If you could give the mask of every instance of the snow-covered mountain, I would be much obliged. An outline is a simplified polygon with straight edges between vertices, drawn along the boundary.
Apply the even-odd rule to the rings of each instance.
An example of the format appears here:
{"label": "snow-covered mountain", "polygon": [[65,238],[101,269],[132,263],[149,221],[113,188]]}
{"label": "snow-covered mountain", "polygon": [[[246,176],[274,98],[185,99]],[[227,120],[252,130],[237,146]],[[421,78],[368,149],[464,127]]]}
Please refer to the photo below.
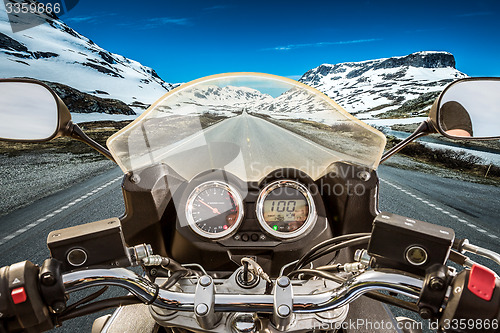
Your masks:
{"label": "snow-covered mountain", "polygon": [[158,111],[178,115],[197,115],[205,113],[212,113],[221,116],[232,117],[242,112],[250,107],[264,103],[273,99],[270,95],[261,92],[255,89],[247,87],[243,87],[227,86],[221,87],[214,85],[203,86],[195,86],[185,91],[179,92],[173,96],[169,97],[168,103],[164,104],[158,106]]}
{"label": "snow-covered mountain", "polygon": [[306,72],[299,81],[309,85],[321,91],[334,100],[347,110],[361,119],[368,119],[379,116],[408,116],[408,112],[415,114],[419,111],[423,114],[427,111],[433,101],[446,85],[455,80],[468,76],[455,68],[455,60],[452,54],[445,52],[427,52],[414,53],[406,56],[347,63],[331,64],[324,64]]}
{"label": "snow-covered mountain", "polygon": [[263,102],[272,98],[271,96],[263,93],[255,89],[247,87],[237,87],[228,85],[228,86],[221,87],[214,85],[206,86],[194,87],[188,90],[188,92],[181,92],[177,93],[177,98],[185,103],[201,104],[206,105],[227,105],[228,101],[232,105],[237,105],[247,103],[250,101],[254,103],[259,102]]}
{"label": "snow-covered mountain", "polygon": [[258,104],[254,104],[249,111],[279,119],[303,119],[322,123],[331,124],[344,118],[333,112],[330,104],[323,99],[313,94],[306,90],[297,88],[291,88],[275,98],[269,98]]}
{"label": "snow-covered mountain", "polygon": [[[0,77],[29,77],[63,84],[98,97],[118,99],[134,107],[138,107],[152,103],[172,88],[170,84],[163,81],[153,69],[142,65],[138,62],[107,51],[97,45],[91,40],[75,31],[63,22],[54,16],[40,14],[34,19],[43,20],[47,23],[13,34],[4,6],[0,6]],[[17,16],[17,20],[21,21],[27,19]]]}
{"label": "snow-covered mountain", "polygon": [[205,114],[226,117],[233,117],[245,112],[256,115],[278,119],[301,119],[328,124],[332,124],[345,118],[333,112],[328,102],[324,99],[303,89],[295,88],[284,91],[279,95],[275,97],[250,87],[234,86],[229,85],[222,87],[214,85],[193,86],[170,97],[168,101],[157,106],[157,110],[169,116],[189,116]]}

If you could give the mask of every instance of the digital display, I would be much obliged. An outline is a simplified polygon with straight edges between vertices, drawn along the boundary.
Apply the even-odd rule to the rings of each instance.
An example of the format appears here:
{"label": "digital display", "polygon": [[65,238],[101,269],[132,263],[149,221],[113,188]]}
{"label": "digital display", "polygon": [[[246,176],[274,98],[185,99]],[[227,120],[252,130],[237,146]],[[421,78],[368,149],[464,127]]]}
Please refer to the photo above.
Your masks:
{"label": "digital display", "polygon": [[276,231],[285,232],[292,232],[300,228],[306,220],[308,216],[308,206],[306,200],[296,199],[294,200],[266,200],[264,203],[264,218],[267,224]]}
{"label": "digital display", "polygon": [[259,220],[263,228],[276,237],[288,238],[293,237],[308,231],[304,227],[308,225],[311,220],[311,211],[314,215],[314,206],[311,207],[312,201],[306,188],[296,182],[289,181],[283,182],[275,182],[268,185],[268,188],[264,188],[261,202],[258,201],[259,211],[257,212]]}

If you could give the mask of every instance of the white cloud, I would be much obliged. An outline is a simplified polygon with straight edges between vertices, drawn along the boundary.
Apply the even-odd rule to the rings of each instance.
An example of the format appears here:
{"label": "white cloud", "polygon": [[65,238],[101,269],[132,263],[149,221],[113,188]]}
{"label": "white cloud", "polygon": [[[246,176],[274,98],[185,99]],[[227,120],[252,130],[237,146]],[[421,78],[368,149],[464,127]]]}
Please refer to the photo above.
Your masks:
{"label": "white cloud", "polygon": [[267,50],[273,50],[284,51],[301,48],[316,47],[320,47],[334,45],[341,45],[354,44],[372,42],[378,41],[382,40],[377,38],[375,39],[361,39],[344,41],[326,42],[307,43],[301,44],[291,44],[284,46],[280,46],[264,49]]}

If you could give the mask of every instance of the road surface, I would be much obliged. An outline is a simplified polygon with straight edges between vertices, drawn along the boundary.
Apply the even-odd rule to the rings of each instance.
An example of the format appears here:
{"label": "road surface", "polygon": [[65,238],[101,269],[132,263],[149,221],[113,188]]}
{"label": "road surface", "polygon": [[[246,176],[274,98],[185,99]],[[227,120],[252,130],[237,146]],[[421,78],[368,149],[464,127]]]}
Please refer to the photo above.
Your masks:
{"label": "road surface", "polygon": [[[260,118],[243,113],[239,116],[227,119],[217,124],[163,149],[154,151],[155,161],[164,161],[185,179],[190,179],[203,171],[223,168],[244,180],[258,181],[272,171],[284,167],[300,169],[307,172],[312,178],[316,178],[333,162],[350,158],[345,153],[335,151],[317,144],[303,137]],[[147,165],[151,163],[150,154],[145,154],[142,161],[135,161],[134,165]]]}
{"label": "road surface", "polygon": [[[381,180],[380,193],[380,209],[453,228],[458,237],[467,237],[475,244],[499,251],[499,223],[500,205],[498,201],[500,194],[500,187],[477,184],[451,179],[442,178],[426,173],[404,170],[388,166],[381,166],[378,171]],[[45,198],[0,218],[0,267],[24,260],[29,260],[40,265],[49,254],[46,245],[46,236],[50,231],[116,216],[123,215],[124,209],[120,186],[123,174],[120,169],[115,168],[85,182],[77,183],[72,187]],[[209,140],[221,140],[247,145],[251,160],[259,162],[268,161],[273,165],[284,166],[294,151],[292,147],[308,147],[307,151],[301,150],[304,159],[310,158],[321,164],[325,160],[320,154],[332,154],[295,135],[275,130],[276,126],[254,117],[246,120],[242,119],[233,122],[233,130],[224,122],[209,129],[206,134]],[[93,321],[98,315],[70,320],[55,332],[89,332]],[[173,167],[187,174],[198,172],[200,166],[195,163],[201,156],[196,156],[191,160],[175,161]],[[198,147],[202,138],[191,138],[183,143],[184,147],[175,148],[169,154],[177,154],[179,150]],[[276,134],[280,135],[279,142],[271,141]]]}

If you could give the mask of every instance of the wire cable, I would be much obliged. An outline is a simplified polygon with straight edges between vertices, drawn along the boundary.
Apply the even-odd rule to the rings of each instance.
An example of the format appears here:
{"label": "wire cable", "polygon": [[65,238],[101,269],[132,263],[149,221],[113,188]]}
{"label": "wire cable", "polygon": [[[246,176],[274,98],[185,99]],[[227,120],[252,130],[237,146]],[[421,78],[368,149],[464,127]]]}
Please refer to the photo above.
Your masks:
{"label": "wire cable", "polygon": [[123,296],[95,302],[81,307],[59,316],[58,318],[60,322],[79,317],[102,311],[107,309],[136,304],[143,304],[136,296],[128,295],[130,296]]}
{"label": "wire cable", "polygon": [[70,305],[64,310],[63,314],[67,313],[73,310],[79,306],[86,303],[90,302],[96,299],[109,289],[109,288],[110,287],[106,286],[96,292],[74,303]]}
{"label": "wire cable", "polygon": [[308,256],[305,260],[301,260],[302,262],[297,263],[295,267],[298,269],[302,268],[304,265],[314,261],[324,256],[340,250],[347,247],[365,244],[369,242],[371,236],[364,236],[348,240],[342,242],[329,247],[329,248],[318,250],[317,253]]}
{"label": "wire cable", "polygon": [[[129,305],[143,303],[136,296],[130,295],[95,302],[87,305],[81,306],[80,305],[90,302],[103,294],[108,288],[107,286],[94,293],[69,306],[59,317],[60,322],[67,320],[101,311],[112,308]],[[171,273],[173,274],[158,288],[167,289],[174,285],[183,277],[189,274],[190,270],[182,270]]]}
{"label": "wire cable", "polygon": [[387,304],[396,306],[413,312],[419,313],[419,307],[414,303],[406,301],[378,292],[374,291],[372,291],[365,293],[364,296]]}
{"label": "wire cable", "polygon": [[191,272],[187,270],[180,270],[172,273],[172,275],[161,285],[160,286],[161,289],[168,289],[174,285],[183,277],[189,274]]}
{"label": "wire cable", "polygon": [[326,249],[324,249],[316,254],[310,257],[308,261],[306,263],[312,262],[326,255],[330,254],[334,252],[336,253],[340,250],[347,247],[367,244],[369,241],[371,236],[364,236],[366,237],[361,237],[349,240],[332,246]]}
{"label": "wire cable", "polygon": [[317,277],[328,279],[338,283],[343,284],[346,280],[342,278],[332,274],[325,271],[320,271],[312,269],[301,269],[290,272],[287,276],[291,279],[295,276],[302,274]]}
{"label": "wire cable", "polygon": [[372,235],[369,233],[354,233],[356,234],[351,234],[339,236],[324,241],[316,245],[312,248],[305,254],[303,255],[295,265],[294,270],[296,270],[304,266],[304,263],[313,255],[318,251],[328,246],[348,240],[352,239]]}

